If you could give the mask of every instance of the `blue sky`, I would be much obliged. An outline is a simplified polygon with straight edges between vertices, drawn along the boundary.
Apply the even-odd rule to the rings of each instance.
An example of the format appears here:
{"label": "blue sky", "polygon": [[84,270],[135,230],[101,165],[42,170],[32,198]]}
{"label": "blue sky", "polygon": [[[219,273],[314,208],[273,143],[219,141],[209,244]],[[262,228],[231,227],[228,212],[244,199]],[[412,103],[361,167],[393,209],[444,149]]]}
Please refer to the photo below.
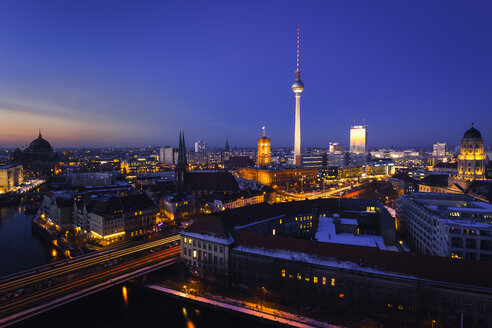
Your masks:
{"label": "blue sky", "polygon": [[301,30],[301,70],[305,88],[301,101],[302,145],[325,147],[332,141],[348,146],[350,124],[365,122],[369,127],[369,146],[429,146],[438,140],[457,145],[463,133],[473,122],[482,133],[486,144],[490,146],[492,119],[492,3],[487,1],[122,1],[39,1],[5,0],[0,2],[0,145],[18,146],[30,143],[40,127],[45,137],[55,146],[117,146],[176,145],[179,127],[184,127],[188,144],[199,138],[211,145],[223,146],[227,135],[232,146],[254,146],[264,124],[273,146],[293,146],[294,114],[294,96],[290,88],[294,78],[296,54],[296,28],[299,23]]}

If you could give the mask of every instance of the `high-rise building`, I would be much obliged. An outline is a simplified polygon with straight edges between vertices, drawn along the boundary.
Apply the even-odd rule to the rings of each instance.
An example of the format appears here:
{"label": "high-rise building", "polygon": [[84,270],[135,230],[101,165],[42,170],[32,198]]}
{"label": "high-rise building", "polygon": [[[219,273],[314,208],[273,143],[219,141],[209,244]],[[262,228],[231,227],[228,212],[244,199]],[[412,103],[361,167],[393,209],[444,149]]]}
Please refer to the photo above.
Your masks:
{"label": "high-rise building", "polygon": [[367,125],[360,125],[358,126],[352,126],[350,132],[350,152],[356,154],[367,153],[368,150],[367,145]]}
{"label": "high-rise building", "polygon": [[160,149],[159,158],[162,163],[169,165],[174,165],[175,163],[175,149],[172,149],[174,148],[169,146],[165,146],[161,148]]}
{"label": "high-rise building", "polygon": [[329,152],[332,153],[339,153],[343,152],[343,145],[342,145],[338,143],[334,143],[330,142],[329,145]]}
{"label": "high-rise building", "polygon": [[301,94],[304,88],[304,84],[301,80],[301,73],[299,63],[299,27],[298,25],[297,38],[297,69],[295,73],[295,80],[292,85],[292,89],[295,94],[296,101],[295,118],[295,131],[294,154],[294,163],[297,167],[302,165],[301,152],[301,137],[300,114],[300,100]]}
{"label": "high-rise building", "polygon": [[196,153],[201,152],[206,152],[206,143],[203,141],[198,140],[198,141],[195,142],[195,151]]}
{"label": "high-rise building", "polygon": [[445,143],[438,142],[433,145],[433,156],[436,157],[445,157],[446,155],[446,143]]}
{"label": "high-rise building", "polygon": [[262,166],[266,166],[270,164],[271,158],[271,154],[270,143],[271,139],[266,137],[265,131],[265,127],[262,127],[263,133],[262,137],[258,138],[258,146],[257,161],[257,165]]}

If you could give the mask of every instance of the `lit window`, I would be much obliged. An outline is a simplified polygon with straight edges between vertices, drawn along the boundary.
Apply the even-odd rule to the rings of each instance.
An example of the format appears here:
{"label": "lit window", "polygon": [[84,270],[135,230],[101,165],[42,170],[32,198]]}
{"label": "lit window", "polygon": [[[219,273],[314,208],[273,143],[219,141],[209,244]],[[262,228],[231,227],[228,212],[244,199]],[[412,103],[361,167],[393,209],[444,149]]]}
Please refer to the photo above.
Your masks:
{"label": "lit window", "polygon": [[188,239],[188,242],[191,246],[192,242],[192,239],[190,239],[192,238]]}
{"label": "lit window", "polygon": [[310,281],[310,278],[306,277],[305,276],[305,281],[308,282]]}
{"label": "lit window", "polygon": [[399,304],[401,305],[398,305],[398,309],[400,310],[403,310],[403,305]]}
{"label": "lit window", "polygon": [[393,304],[389,303],[387,304],[388,308],[392,308],[393,306]]}
{"label": "lit window", "polygon": [[331,278],[331,286],[335,286],[335,278]]}
{"label": "lit window", "polygon": [[318,278],[319,277],[315,276],[313,278],[313,283],[317,284],[318,282]]}
{"label": "lit window", "polygon": [[322,284],[325,285],[326,285],[326,277],[323,276],[322,279]]}
{"label": "lit window", "polygon": [[297,273],[297,279],[300,280],[302,279],[302,275],[299,273]]}
{"label": "lit window", "polygon": [[284,269],[282,269],[281,272],[282,277],[285,277],[286,273],[286,270]]}
{"label": "lit window", "polygon": [[187,242],[187,238],[184,238],[184,242],[186,245]]}
{"label": "lit window", "polygon": [[195,250],[193,250],[193,258],[196,258],[197,256],[197,251]]}
{"label": "lit window", "polygon": [[272,235],[275,236],[276,232],[275,228],[274,230],[273,228]]}
{"label": "lit window", "polygon": [[279,223],[282,224],[282,219],[280,219]]}
{"label": "lit window", "polygon": [[339,298],[341,299],[345,299],[344,298],[345,295],[341,293],[340,295],[339,293]]}

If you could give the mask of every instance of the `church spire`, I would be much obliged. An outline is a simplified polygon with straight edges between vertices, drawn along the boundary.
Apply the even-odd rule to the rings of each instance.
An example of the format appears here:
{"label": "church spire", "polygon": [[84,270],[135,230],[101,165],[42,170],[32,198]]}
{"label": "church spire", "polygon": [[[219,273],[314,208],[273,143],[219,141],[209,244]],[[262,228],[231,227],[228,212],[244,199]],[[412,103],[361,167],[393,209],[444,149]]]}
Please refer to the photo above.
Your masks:
{"label": "church spire", "polygon": [[40,138],[41,140],[42,136],[40,128],[39,131],[38,138]]}

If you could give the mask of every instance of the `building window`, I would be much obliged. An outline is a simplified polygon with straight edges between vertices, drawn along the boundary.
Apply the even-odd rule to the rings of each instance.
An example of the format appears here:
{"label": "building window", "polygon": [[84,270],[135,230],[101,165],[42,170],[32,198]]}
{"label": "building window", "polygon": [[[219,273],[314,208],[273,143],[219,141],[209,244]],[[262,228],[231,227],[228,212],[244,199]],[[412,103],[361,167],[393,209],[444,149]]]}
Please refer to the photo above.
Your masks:
{"label": "building window", "polygon": [[202,242],[198,241],[198,247],[201,248],[201,243]]}
{"label": "building window", "polygon": [[217,245],[214,245],[214,252],[217,252]]}
{"label": "building window", "polygon": [[318,278],[319,277],[315,276],[313,278],[313,283],[316,284],[318,283]]}
{"label": "building window", "polygon": [[299,273],[297,273],[297,279],[300,280],[302,279],[302,275]]}
{"label": "building window", "polygon": [[281,272],[282,277],[285,277],[286,275],[286,270],[284,269],[282,269]]}
{"label": "building window", "polygon": [[191,245],[192,243],[192,239],[190,239],[192,238],[188,239],[188,244]]}
{"label": "building window", "polygon": [[193,250],[193,258],[196,259],[197,255],[197,251],[195,250]]}
{"label": "building window", "polygon": [[187,242],[187,238],[185,236],[184,241],[185,245]]}
{"label": "building window", "polygon": [[223,246],[220,246],[220,253],[224,253],[224,249]]}
{"label": "building window", "polygon": [[322,284],[325,285],[326,285],[326,277],[323,276],[322,279]]}
{"label": "building window", "polygon": [[276,232],[276,231],[274,228],[272,231],[272,235],[275,236]]}
{"label": "building window", "polygon": [[335,278],[331,278],[331,286],[335,286]]}

